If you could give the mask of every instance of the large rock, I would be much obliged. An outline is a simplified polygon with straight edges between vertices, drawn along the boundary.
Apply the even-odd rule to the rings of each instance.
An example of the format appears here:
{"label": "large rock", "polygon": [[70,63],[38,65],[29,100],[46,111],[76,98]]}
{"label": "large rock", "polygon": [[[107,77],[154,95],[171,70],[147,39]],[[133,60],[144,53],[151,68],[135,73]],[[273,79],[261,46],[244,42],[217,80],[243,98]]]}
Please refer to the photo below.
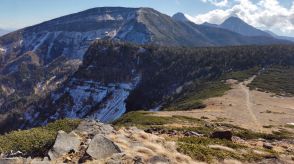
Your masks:
{"label": "large rock", "polygon": [[232,140],[232,136],[233,136],[232,132],[228,130],[218,130],[220,131],[215,131],[211,134],[211,138],[215,138],[222,139]]}
{"label": "large rock", "polygon": [[59,131],[53,147],[49,152],[48,154],[51,160],[53,160],[62,156],[66,154],[71,151],[75,151],[75,152],[79,151],[79,149],[81,142],[79,137],[76,133],[72,132],[68,134],[67,133],[63,131]]}
{"label": "large rock", "polygon": [[110,157],[115,153],[121,153],[121,151],[117,145],[116,145],[110,140],[104,137],[103,135],[98,134],[94,136],[94,137],[90,143],[90,144],[87,150],[86,149],[87,154],[88,154],[93,158],[98,160],[103,159]]}

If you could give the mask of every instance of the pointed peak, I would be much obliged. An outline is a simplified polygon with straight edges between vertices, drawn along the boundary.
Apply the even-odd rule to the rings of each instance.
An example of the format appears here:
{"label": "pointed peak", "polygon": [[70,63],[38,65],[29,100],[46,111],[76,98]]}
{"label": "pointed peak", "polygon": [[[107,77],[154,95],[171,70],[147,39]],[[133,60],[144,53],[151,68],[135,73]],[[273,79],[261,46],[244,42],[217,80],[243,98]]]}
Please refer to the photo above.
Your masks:
{"label": "pointed peak", "polygon": [[186,14],[179,12],[175,14],[172,16],[173,19],[177,21],[187,22],[191,21],[184,15]]}
{"label": "pointed peak", "polygon": [[245,22],[240,18],[237,16],[234,15],[229,17],[222,23],[229,22],[238,22],[247,23]]}

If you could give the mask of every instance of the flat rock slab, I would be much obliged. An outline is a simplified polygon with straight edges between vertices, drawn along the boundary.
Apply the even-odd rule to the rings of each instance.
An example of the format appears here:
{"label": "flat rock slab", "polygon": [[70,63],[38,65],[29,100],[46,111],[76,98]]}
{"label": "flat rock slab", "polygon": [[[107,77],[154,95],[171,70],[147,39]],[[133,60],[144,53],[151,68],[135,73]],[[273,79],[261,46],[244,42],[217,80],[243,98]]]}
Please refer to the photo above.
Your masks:
{"label": "flat rock slab", "polygon": [[91,141],[87,150],[86,149],[86,153],[92,157],[93,158],[98,160],[103,159],[110,157],[114,154],[117,153],[121,153],[121,151],[118,146],[113,143],[113,142],[102,135],[98,134],[94,136],[94,137]]}
{"label": "flat rock slab", "polygon": [[72,132],[68,134],[67,133],[63,131],[59,131],[53,147],[49,152],[48,154],[51,160],[53,160],[62,156],[66,154],[71,151],[75,151],[75,152],[79,151],[79,149],[81,142],[79,137],[76,133]]}

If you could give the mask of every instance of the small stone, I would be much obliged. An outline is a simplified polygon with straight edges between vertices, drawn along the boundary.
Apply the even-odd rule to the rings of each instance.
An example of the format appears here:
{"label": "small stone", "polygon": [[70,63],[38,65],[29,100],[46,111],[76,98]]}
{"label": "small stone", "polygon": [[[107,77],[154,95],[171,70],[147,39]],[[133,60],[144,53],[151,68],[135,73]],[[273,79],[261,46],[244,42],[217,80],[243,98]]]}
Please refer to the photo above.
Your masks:
{"label": "small stone", "polygon": [[160,156],[155,156],[151,158],[148,160],[148,163],[155,164],[168,164],[172,162],[168,159],[164,157]]}
{"label": "small stone", "polygon": [[211,134],[211,138],[215,138],[222,139],[232,140],[232,136],[233,136],[232,132],[228,130],[223,130],[225,131],[216,131]]}
{"label": "small stone", "polygon": [[133,162],[134,160],[134,164],[143,164],[144,162],[143,163],[143,158],[139,156],[135,156]]}
{"label": "small stone", "polygon": [[192,136],[201,137],[205,135],[192,131],[188,131],[183,134],[186,136]]}
{"label": "small stone", "polygon": [[88,148],[88,146],[86,145],[82,145],[81,148],[82,149],[84,150]]}
{"label": "small stone", "polygon": [[229,147],[224,146],[220,145],[209,145],[208,147],[212,149],[218,150],[222,150],[234,153],[235,151],[235,150]]}
{"label": "small stone", "polygon": [[49,158],[48,157],[44,157],[43,160],[44,161],[49,161]]}
{"label": "small stone", "polygon": [[267,149],[273,149],[273,145],[269,143],[263,143],[263,147]]}
{"label": "small stone", "polygon": [[91,139],[87,139],[85,142],[85,145],[89,145],[91,141]]}

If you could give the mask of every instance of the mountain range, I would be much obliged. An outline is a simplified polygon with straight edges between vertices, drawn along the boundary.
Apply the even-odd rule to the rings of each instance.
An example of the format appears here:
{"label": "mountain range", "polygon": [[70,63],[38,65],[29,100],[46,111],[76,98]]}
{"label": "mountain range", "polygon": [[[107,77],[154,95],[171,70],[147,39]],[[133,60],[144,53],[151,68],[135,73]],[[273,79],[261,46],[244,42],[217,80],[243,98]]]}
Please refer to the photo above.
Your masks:
{"label": "mountain range", "polygon": [[[104,8],[95,8],[58,18],[13,32],[0,37],[0,121],[0,128],[4,131],[38,125],[42,125],[53,120],[65,117],[90,117],[106,122],[113,121],[130,109],[152,108],[161,103],[154,100],[151,95],[158,95],[157,99],[163,101],[165,96],[170,96],[174,89],[188,82],[183,79],[208,78],[218,76],[222,67],[204,66],[205,69],[193,68],[198,71],[192,71],[188,77],[179,75],[188,72],[188,68],[181,70],[182,72],[176,71],[181,67],[177,65],[169,65],[173,60],[166,60],[167,56],[158,55],[162,51],[155,49],[148,49],[138,46],[144,44],[162,46],[211,47],[218,46],[292,44],[292,42],[275,38],[270,35],[243,35],[249,26],[237,20],[238,25],[234,26],[234,20],[224,23],[226,28],[203,25],[197,25],[185,19],[184,15],[179,14],[173,17],[168,16],[150,8],[102,7]],[[97,40],[109,40],[117,42],[124,41],[139,45],[127,46],[107,42],[97,43]],[[171,73],[166,68],[174,68],[176,80],[166,75]],[[160,85],[160,81],[164,80],[167,76],[166,88]],[[146,93],[139,101],[136,97],[143,96],[139,93]],[[173,55],[177,59],[181,59],[178,53]],[[182,64],[189,64],[187,57]],[[251,32],[261,32],[251,28]],[[150,86],[157,86],[156,91]],[[237,26],[239,31],[233,31]],[[194,56],[188,53],[188,57]],[[206,61],[203,57],[203,61],[210,62],[214,61]],[[131,103],[126,103],[127,99]]]}
{"label": "mountain range", "polygon": [[[246,22],[239,18],[235,16],[228,17],[225,21],[220,24],[214,24],[206,22],[205,22],[200,25],[208,27],[220,28],[224,29],[240,34],[244,36],[252,36],[250,37],[259,36],[271,37],[282,40],[294,41],[294,38],[292,37],[284,36],[280,36],[268,30],[263,31],[248,24]],[[191,20],[182,13],[177,13],[172,17],[176,20],[184,22],[194,22]]]}

